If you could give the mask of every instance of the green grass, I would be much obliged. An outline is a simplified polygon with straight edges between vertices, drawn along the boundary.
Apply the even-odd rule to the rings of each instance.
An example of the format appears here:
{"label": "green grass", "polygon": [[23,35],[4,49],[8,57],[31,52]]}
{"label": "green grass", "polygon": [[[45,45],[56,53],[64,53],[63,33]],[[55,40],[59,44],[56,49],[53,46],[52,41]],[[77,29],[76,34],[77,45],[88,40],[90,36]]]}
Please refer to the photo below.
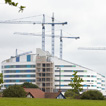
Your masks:
{"label": "green grass", "polygon": [[33,99],[29,98],[0,98],[0,106],[106,106],[106,100],[72,100],[66,99],[62,100],[56,99],[37,99],[31,98]]}

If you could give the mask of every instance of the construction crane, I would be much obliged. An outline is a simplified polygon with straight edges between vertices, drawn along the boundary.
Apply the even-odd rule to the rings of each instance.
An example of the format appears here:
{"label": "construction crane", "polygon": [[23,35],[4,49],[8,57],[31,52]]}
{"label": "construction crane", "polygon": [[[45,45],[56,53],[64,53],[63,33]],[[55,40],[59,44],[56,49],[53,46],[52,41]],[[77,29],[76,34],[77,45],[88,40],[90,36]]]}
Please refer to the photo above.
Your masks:
{"label": "construction crane", "polygon": [[77,49],[82,50],[106,50],[106,47],[80,47]]}
{"label": "construction crane", "polygon": [[41,24],[42,26],[42,50],[46,51],[45,50],[45,25],[51,25],[52,27],[52,42],[51,49],[52,47],[51,53],[52,51],[52,56],[54,56],[54,45],[55,41],[54,36],[55,29],[54,31],[55,25],[63,25],[67,24],[67,22],[55,23],[54,20],[54,14],[53,12],[52,18],[52,22],[50,23],[45,22],[45,16],[43,13],[43,21],[42,22],[30,21],[0,21],[0,23],[5,24],[33,24],[33,25],[37,24]]}
{"label": "construction crane", "polygon": [[[65,38],[74,39],[79,39],[81,37],[76,37],[64,36],[62,34],[62,29],[60,32],[60,35],[55,35],[54,37],[56,38],[60,38],[60,59],[62,59],[63,49],[63,40],[61,39]],[[16,32],[14,34],[22,35],[26,35],[37,36],[43,36],[40,34],[30,33],[26,33]],[[52,37],[51,35],[46,35],[46,37]],[[43,47],[43,44],[42,45]]]}

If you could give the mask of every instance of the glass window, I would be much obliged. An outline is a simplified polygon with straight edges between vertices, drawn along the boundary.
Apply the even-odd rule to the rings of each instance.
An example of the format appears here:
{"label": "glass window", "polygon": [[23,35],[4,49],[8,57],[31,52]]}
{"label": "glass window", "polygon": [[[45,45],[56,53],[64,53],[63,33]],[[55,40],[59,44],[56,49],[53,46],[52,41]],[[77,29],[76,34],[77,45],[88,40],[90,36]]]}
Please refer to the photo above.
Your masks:
{"label": "glass window", "polygon": [[16,62],[19,62],[20,58],[18,57],[16,57]]}
{"label": "glass window", "polygon": [[31,60],[31,55],[27,55],[27,62],[30,62]]}

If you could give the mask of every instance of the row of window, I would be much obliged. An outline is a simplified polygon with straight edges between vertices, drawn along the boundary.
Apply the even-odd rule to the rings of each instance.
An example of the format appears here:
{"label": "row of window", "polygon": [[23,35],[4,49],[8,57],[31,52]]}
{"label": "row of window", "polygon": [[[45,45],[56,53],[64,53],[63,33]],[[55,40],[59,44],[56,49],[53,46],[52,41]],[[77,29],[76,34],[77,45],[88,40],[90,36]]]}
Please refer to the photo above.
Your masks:
{"label": "row of window", "polygon": [[34,72],[36,71],[34,70],[4,70],[4,73],[24,73],[29,72],[27,73]]}
{"label": "row of window", "polygon": [[[62,83],[63,82],[71,82],[73,80],[61,80]],[[85,80],[82,82],[90,82],[90,80]],[[55,80],[55,82],[59,82],[60,80]]]}
{"label": "row of window", "polygon": [[20,78],[27,77],[35,77],[35,75],[4,75],[4,78],[17,78],[22,77]]}
{"label": "row of window", "polygon": [[[75,72],[73,71],[82,72],[88,72],[85,70],[61,70],[61,72]],[[60,70],[55,70],[55,72],[60,72]]]}
{"label": "row of window", "polygon": [[[96,87],[96,85],[83,85],[83,87]],[[61,86],[65,86],[63,87],[68,86],[70,87],[70,85],[55,85],[56,87]]]}
{"label": "row of window", "polygon": [[[61,77],[74,77],[74,75],[61,75]],[[77,75],[80,77],[90,77],[90,75]],[[60,77],[60,75],[55,75],[55,77]]]}
{"label": "row of window", "polygon": [[[61,75],[61,77],[74,77],[74,75]],[[80,77],[90,77],[90,75],[77,75]],[[60,77],[60,75],[55,75],[55,77]],[[91,77],[95,77],[97,76],[91,75]]]}
{"label": "row of window", "polygon": [[[31,55],[27,55],[26,59],[27,57],[27,62],[30,62],[31,60]],[[17,57],[16,58],[16,62],[20,62],[20,56],[19,56]]]}
{"label": "row of window", "polygon": [[28,79],[26,80],[4,80],[5,83],[16,82],[35,82],[35,80]]}
{"label": "row of window", "polygon": [[55,67],[76,67],[76,65],[55,65]]}
{"label": "row of window", "polygon": [[35,65],[5,65],[4,68],[35,68]]}

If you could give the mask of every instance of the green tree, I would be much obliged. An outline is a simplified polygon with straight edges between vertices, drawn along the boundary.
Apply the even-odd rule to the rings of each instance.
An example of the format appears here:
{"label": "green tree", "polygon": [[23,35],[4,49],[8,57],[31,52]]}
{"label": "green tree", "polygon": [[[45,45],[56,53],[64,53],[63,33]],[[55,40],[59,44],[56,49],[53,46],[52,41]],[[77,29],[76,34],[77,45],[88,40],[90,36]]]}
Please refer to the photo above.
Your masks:
{"label": "green tree", "polygon": [[73,91],[74,92],[78,94],[79,94],[79,92],[83,90],[82,86],[84,86],[80,83],[83,82],[83,79],[81,78],[77,75],[77,71],[74,71],[74,72],[73,76],[75,77],[71,78],[71,81],[69,85],[72,87]]}
{"label": "green tree", "polygon": [[38,88],[38,86],[34,84],[28,82],[24,82],[21,86],[25,88]]}
{"label": "green tree", "polygon": [[[11,0],[5,0],[5,3],[10,5],[13,6],[18,7],[18,4],[20,3],[14,2]],[[19,6],[19,12],[24,10],[25,6],[21,6],[23,5]]]}
{"label": "green tree", "polygon": [[70,89],[66,91],[64,95],[66,98],[71,99],[79,99],[80,97],[80,95],[75,93],[76,92],[72,92],[74,91]]}
{"label": "green tree", "polygon": [[3,90],[3,97],[26,97],[26,91],[25,93],[24,88],[19,85],[12,85],[14,86],[9,86],[7,89]]}
{"label": "green tree", "polygon": [[[4,74],[0,73],[0,84],[4,83],[3,82],[3,75]],[[1,89],[1,85],[0,87]]]}
{"label": "green tree", "polygon": [[104,96],[103,95],[100,91],[96,90],[89,90],[87,91],[82,93],[81,98],[81,99],[85,99],[96,100],[104,100]]}

